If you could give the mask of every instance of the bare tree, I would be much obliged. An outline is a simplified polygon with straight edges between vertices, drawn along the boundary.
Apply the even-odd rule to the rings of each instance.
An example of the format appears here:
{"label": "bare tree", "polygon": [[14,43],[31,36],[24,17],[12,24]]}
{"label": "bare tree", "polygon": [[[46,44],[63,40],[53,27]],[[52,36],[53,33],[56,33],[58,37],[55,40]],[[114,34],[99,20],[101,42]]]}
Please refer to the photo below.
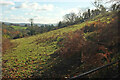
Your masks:
{"label": "bare tree", "polygon": [[108,0],[107,3],[115,2],[116,3],[120,3],[120,0]]}
{"label": "bare tree", "polygon": [[66,14],[64,17],[65,22],[72,23],[76,20],[77,15],[74,13],[68,13],[70,14]]}
{"label": "bare tree", "polygon": [[91,16],[91,12],[89,8],[88,10],[88,16],[90,19]]}
{"label": "bare tree", "polygon": [[99,9],[101,13],[105,13],[107,8],[105,6],[106,2],[103,0],[96,0],[92,3],[96,8],[98,11]]}
{"label": "bare tree", "polygon": [[100,8],[100,4],[101,5],[103,0],[96,0],[92,3],[94,7],[95,6],[98,10]]}
{"label": "bare tree", "polygon": [[102,5],[100,5],[100,9],[101,13],[105,13],[106,12],[106,8]]}

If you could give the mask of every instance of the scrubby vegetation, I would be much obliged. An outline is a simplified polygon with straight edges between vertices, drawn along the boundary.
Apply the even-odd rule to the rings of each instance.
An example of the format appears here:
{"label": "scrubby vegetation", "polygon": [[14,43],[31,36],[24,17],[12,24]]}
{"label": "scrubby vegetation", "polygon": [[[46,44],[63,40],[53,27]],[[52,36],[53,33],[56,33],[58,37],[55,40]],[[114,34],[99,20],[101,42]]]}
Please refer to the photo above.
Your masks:
{"label": "scrubby vegetation", "polygon": [[[25,28],[19,28],[9,27],[5,25],[3,25],[3,48],[4,54],[2,58],[2,64],[3,78],[43,78],[41,77],[48,78],[63,78],[67,77],[68,78],[84,72],[95,68],[109,63],[113,61],[117,60],[117,58],[120,58],[120,49],[119,51],[120,45],[120,40],[118,28],[119,28],[119,23],[118,25],[119,18],[118,14],[120,13],[119,9],[117,8],[107,12],[101,5],[101,9],[97,9],[93,10],[88,9],[88,12],[85,12],[82,17],[77,18],[77,20],[72,18],[72,21],[71,19],[66,22],[59,22],[58,26],[56,26],[55,31],[53,28],[49,30],[43,28],[48,31],[42,32],[36,32],[36,30],[39,30],[38,27],[34,27],[32,26],[28,28],[24,27]],[[97,73],[97,77],[105,77],[101,74],[106,73],[108,73],[106,69],[105,71],[107,72],[99,72]],[[70,15],[65,15],[68,16],[64,18],[70,17]],[[12,38],[12,40],[8,40],[8,38]],[[91,15],[90,12],[94,12]],[[12,45],[11,49],[9,46],[11,46]],[[25,36],[29,36],[29,37],[25,37]],[[71,14],[74,15],[75,17],[75,14]],[[15,39],[18,38],[20,39]]]}
{"label": "scrubby vegetation", "polygon": [[[65,47],[61,48],[57,51],[56,52],[58,56],[59,54],[59,60],[56,61],[57,65],[54,65],[51,69],[47,70],[44,74],[44,77],[48,77],[50,78],[55,77],[53,78],[62,77],[67,77],[76,76],[76,75],[81,73],[95,68],[106,64],[114,61],[117,60],[118,57],[116,56],[120,56],[119,51],[120,53],[119,48],[120,47],[119,44],[120,44],[118,40],[120,39],[120,38],[118,35],[118,25],[115,26],[115,24],[118,24],[118,17],[113,17],[115,18],[112,18],[110,23],[99,21],[101,20],[96,21],[92,23],[87,23],[86,26],[90,27],[94,27],[92,28],[87,28],[87,30],[86,29],[86,27],[81,28],[80,30],[74,31],[73,32],[68,34],[66,37],[65,41],[63,42],[64,46]],[[104,78],[105,76],[103,77],[102,74],[106,72],[104,70],[103,72],[98,74],[100,75],[96,77],[102,77]],[[53,58],[56,58],[56,54],[52,54]],[[87,31],[88,31],[87,33],[83,33],[83,31]],[[111,72],[111,74],[109,75],[115,74]],[[64,68],[64,72],[63,70]]]}

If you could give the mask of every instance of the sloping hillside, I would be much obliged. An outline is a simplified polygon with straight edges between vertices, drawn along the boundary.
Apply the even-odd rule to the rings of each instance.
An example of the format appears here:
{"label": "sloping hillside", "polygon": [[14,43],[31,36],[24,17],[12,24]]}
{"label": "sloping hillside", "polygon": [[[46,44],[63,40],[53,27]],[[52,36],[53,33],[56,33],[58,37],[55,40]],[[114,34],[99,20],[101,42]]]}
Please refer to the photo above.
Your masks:
{"label": "sloping hillside", "polygon": [[[20,78],[18,77],[24,78],[28,78],[36,76],[45,76],[45,73],[48,74],[46,77],[52,74],[53,74],[53,77],[56,77],[57,75],[55,70],[57,70],[61,69],[55,66],[72,66],[73,64],[74,63],[74,69],[67,67],[64,73],[64,68],[62,67],[63,73],[59,73],[61,71],[58,71],[58,72],[60,78],[60,75],[63,77],[67,75],[70,71],[70,75],[74,75],[77,74],[73,72],[75,72],[81,68],[76,68],[80,65],[76,65],[74,62],[72,63],[68,62],[72,60],[76,61],[77,60],[77,56],[79,56],[79,54],[70,54],[72,55],[68,58],[63,57],[63,60],[62,57],[63,55],[61,56],[57,54],[54,53],[57,53],[60,49],[61,51],[63,47],[63,51],[66,46],[65,47],[66,42],[65,44],[66,37],[68,37],[70,33],[74,34],[77,31],[84,29],[84,33],[82,33],[85,41],[95,41],[94,37],[96,32],[97,32],[96,29],[91,31],[90,31],[91,29],[87,31],[85,31],[85,27],[90,26],[90,28],[92,24],[97,25],[104,22],[107,26],[107,24],[112,24],[111,22],[115,20],[117,18],[116,13],[106,13],[105,15],[101,15],[103,14],[97,16],[93,19],[87,21],[80,24],[77,24],[63,28],[56,30],[55,30],[41,34],[36,35],[34,36],[23,38],[18,39],[10,41],[15,44],[14,48],[11,49],[6,51],[6,52],[3,56],[3,77],[6,78]],[[63,45],[63,46],[58,43],[64,43]],[[62,64],[62,61],[66,62]],[[103,34],[102,32],[101,36]],[[51,55],[54,54],[56,55]],[[74,36],[73,34],[72,36]],[[75,36],[74,38],[76,38]],[[48,73],[46,73],[47,71]],[[73,73],[71,73],[72,71]],[[80,73],[79,71],[78,73]],[[72,45],[72,42],[71,43]],[[64,64],[66,65],[63,65]],[[53,73],[50,73],[51,72]]]}

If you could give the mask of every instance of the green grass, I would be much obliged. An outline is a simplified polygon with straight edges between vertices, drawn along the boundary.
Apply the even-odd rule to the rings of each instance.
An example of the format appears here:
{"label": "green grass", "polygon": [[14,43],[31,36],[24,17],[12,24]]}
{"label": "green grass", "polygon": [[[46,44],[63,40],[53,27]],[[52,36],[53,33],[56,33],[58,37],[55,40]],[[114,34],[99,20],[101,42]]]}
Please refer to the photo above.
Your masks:
{"label": "green grass", "polygon": [[[6,54],[4,54],[2,58],[3,58],[3,61],[9,60],[7,62],[3,64],[3,67],[6,71],[3,72],[3,75],[7,77],[8,76],[10,76],[14,78],[14,77],[18,78],[16,77],[23,77],[21,78],[27,77],[32,75],[32,73],[36,72],[37,69],[42,69],[38,72],[44,72],[45,69],[47,69],[53,65],[49,55],[54,53],[54,52],[60,48],[57,44],[57,41],[58,37],[64,37],[64,34],[67,33],[71,32],[72,30],[72,32],[80,29],[86,25],[86,22],[80,24],[78,24],[71,26],[70,26],[56,30],[55,30],[41,34],[35,35],[30,37],[24,38],[13,40],[10,41],[14,43],[15,45],[16,43],[16,46],[10,50],[7,51]],[[13,28],[18,29],[26,29],[26,27],[14,26],[12,26]],[[86,21],[89,23],[95,22],[93,21]],[[89,35],[89,33],[85,34],[88,35]],[[102,18],[101,20],[103,20]],[[16,71],[18,72],[15,72]]]}
{"label": "green grass", "polygon": [[15,26],[9,26],[17,30],[22,29],[27,29],[27,27]]}

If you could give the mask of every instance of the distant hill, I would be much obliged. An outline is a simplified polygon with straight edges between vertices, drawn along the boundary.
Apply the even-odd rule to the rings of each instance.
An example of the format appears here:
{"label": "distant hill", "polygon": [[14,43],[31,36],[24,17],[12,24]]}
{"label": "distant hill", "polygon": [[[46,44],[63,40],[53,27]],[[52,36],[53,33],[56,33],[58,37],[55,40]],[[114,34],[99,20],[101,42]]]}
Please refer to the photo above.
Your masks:
{"label": "distant hill", "polygon": [[[30,25],[30,23],[15,23],[5,22],[1,22],[4,23],[6,25],[11,25],[12,24],[21,26],[25,26],[27,24],[29,27]],[[51,24],[45,24],[35,23],[33,24],[39,26],[44,25],[53,25]],[[53,24],[55,26],[58,24]]]}

